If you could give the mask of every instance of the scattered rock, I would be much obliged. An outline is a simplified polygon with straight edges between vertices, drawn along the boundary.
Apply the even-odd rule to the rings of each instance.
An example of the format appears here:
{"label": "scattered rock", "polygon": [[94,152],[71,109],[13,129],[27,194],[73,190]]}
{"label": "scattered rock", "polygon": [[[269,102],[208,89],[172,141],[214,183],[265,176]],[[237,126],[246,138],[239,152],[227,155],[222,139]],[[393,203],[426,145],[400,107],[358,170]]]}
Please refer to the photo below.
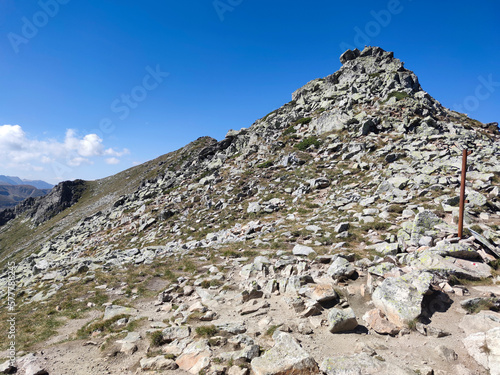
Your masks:
{"label": "scattered rock", "polygon": [[143,371],[149,371],[174,370],[179,367],[173,359],[167,359],[163,356],[157,356],[150,358],[142,358],[140,361],[140,366]]}
{"label": "scattered rock", "polygon": [[332,263],[328,269],[327,274],[336,280],[342,280],[351,277],[355,272],[355,268],[350,262],[345,259],[341,257],[337,257]]}
{"label": "scattered rock", "polygon": [[393,336],[399,333],[400,329],[394,324],[390,322],[380,310],[376,309],[372,309],[367,312],[363,315],[363,320],[367,323],[368,327],[372,329],[376,332],[380,334],[387,334]]}
{"label": "scattered rock", "polygon": [[374,305],[382,311],[389,321],[396,325],[398,328],[402,328],[410,322],[418,318],[422,311],[422,303],[424,294],[428,291],[431,282],[433,278],[432,274],[425,272],[415,272],[398,277],[390,277],[384,280],[380,286],[374,292],[372,298]]}
{"label": "scattered rock", "polygon": [[353,310],[350,308],[344,309],[332,308],[329,312],[328,317],[329,331],[332,333],[336,333],[350,331],[354,330],[358,325],[356,317]]}
{"label": "scattered rock", "polygon": [[316,254],[316,252],[310,247],[298,244],[296,244],[293,249],[293,255],[300,256],[308,256],[312,254]]}
{"label": "scattered rock", "polygon": [[254,358],[251,362],[251,367],[253,372],[257,375],[298,375],[315,374],[319,373],[318,366],[313,357],[308,354],[292,336],[284,332],[276,331],[273,336],[275,343],[272,349],[268,350],[262,357]]}

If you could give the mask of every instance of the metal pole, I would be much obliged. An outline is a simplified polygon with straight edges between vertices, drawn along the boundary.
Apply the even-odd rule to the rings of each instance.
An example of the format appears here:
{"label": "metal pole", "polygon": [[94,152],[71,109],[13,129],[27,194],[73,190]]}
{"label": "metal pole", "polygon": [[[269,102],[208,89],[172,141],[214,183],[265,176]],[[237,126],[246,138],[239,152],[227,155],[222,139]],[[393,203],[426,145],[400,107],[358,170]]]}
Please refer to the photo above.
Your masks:
{"label": "metal pole", "polygon": [[458,235],[459,239],[462,239],[463,233],[464,205],[465,207],[465,193],[466,177],[467,161],[467,157],[469,153],[466,148],[463,150],[462,169],[461,177],[460,200],[459,212],[458,231]]}

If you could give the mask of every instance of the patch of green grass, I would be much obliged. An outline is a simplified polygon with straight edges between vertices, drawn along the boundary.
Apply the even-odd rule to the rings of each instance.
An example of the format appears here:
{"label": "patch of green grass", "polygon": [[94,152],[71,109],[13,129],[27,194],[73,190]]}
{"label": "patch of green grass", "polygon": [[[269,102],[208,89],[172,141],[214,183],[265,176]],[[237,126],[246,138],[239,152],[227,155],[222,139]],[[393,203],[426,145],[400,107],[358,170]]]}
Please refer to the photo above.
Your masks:
{"label": "patch of green grass", "polygon": [[87,325],[81,328],[77,332],[77,337],[82,338],[86,338],[94,332],[102,332],[100,333],[109,332],[114,332],[121,331],[122,328],[115,329],[113,326],[118,320],[131,317],[129,315],[121,314],[109,319],[105,320],[87,324]]}
{"label": "patch of green grass", "polygon": [[307,117],[299,119],[292,123],[295,125],[298,125],[307,124],[311,122],[312,118],[310,117]]}
{"label": "patch of green grass", "polygon": [[155,347],[159,347],[166,343],[165,342],[162,332],[163,331],[156,331],[152,333],[151,333],[149,338],[151,346]]}
{"label": "patch of green grass", "polygon": [[222,282],[218,280],[214,279],[210,280],[203,280],[200,285],[203,288],[218,287],[222,285]]}
{"label": "patch of green grass", "polygon": [[386,102],[391,98],[394,97],[396,98],[396,101],[399,101],[409,96],[406,92],[402,92],[394,91],[388,94]]}
{"label": "patch of green grass", "polygon": [[500,270],[500,259],[496,259],[496,260],[490,262],[489,264],[492,269],[496,271]]}
{"label": "patch of green grass", "polygon": [[277,110],[275,110],[271,112],[267,114],[267,115],[262,118],[263,121],[266,121],[269,116],[277,112]]}
{"label": "patch of green grass", "polygon": [[218,331],[218,329],[214,326],[216,325],[210,325],[206,326],[200,326],[195,328],[195,331],[198,336],[203,337],[211,337],[215,335]]}
{"label": "patch of green grass", "polygon": [[178,270],[180,270],[189,273],[194,273],[197,271],[197,267],[196,266],[191,260],[184,258],[179,262],[178,266]]}
{"label": "patch of green grass", "polygon": [[480,234],[484,233],[483,232],[483,229],[478,225],[473,225],[468,228],[471,229],[475,231]]}
{"label": "patch of green grass", "polygon": [[271,337],[274,333],[282,324],[277,324],[279,325],[273,325],[269,327],[266,331],[265,335]]}
{"label": "patch of green grass", "polygon": [[313,146],[316,148],[318,148],[319,147],[321,143],[316,136],[312,136],[304,139],[300,142],[294,146],[296,148],[302,151],[306,150],[307,149],[311,146]]}
{"label": "patch of green grass", "polygon": [[268,160],[268,161],[261,163],[257,165],[256,166],[256,167],[261,169],[266,168],[267,168],[271,167],[274,163],[272,161]]}
{"label": "patch of green grass", "polygon": [[464,308],[468,313],[475,314],[483,310],[488,310],[492,309],[496,306],[495,305],[492,299],[482,299],[477,302],[477,303],[465,305]]}
{"label": "patch of green grass", "polygon": [[283,250],[288,248],[288,245],[285,243],[281,241],[272,241],[270,247],[271,249],[276,250]]}
{"label": "patch of green grass", "polygon": [[307,201],[306,200],[305,205],[306,207],[310,209],[314,209],[322,207],[319,204]]}
{"label": "patch of green grass", "polygon": [[360,229],[363,231],[367,232],[370,230],[375,230],[379,231],[382,230],[386,230],[393,224],[386,222],[374,221],[376,222],[369,223],[365,223],[360,226]]}
{"label": "patch of green grass", "polygon": [[228,249],[223,251],[222,254],[224,257],[237,258],[242,257],[242,253],[234,250]]}
{"label": "patch of green grass", "polygon": [[405,209],[403,205],[393,204],[387,208],[388,213],[389,212],[394,212],[392,213],[402,214],[402,213],[404,210]]}
{"label": "patch of green grass", "polygon": [[474,280],[462,278],[460,278],[454,275],[453,275],[449,277],[448,282],[451,286],[460,285],[462,285],[467,286],[465,285],[474,286],[480,286],[489,285],[493,282],[491,278],[482,278],[478,280]]}
{"label": "patch of green grass", "polygon": [[418,322],[419,322],[418,318],[414,318],[416,319],[409,320],[407,323],[407,327],[412,331],[416,331],[416,327]]}
{"label": "patch of green grass", "polygon": [[288,127],[283,133],[284,136],[288,136],[289,135],[294,134],[296,133],[296,129],[295,129],[294,125],[292,125]]}

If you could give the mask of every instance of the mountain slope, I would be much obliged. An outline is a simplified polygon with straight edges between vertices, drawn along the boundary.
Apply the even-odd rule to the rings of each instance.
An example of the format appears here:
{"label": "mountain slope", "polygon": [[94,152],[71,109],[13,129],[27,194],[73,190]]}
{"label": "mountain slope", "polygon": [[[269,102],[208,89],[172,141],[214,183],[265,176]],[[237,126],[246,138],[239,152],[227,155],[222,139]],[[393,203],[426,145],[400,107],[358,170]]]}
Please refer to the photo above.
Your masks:
{"label": "mountain slope", "polygon": [[[315,79],[293,93],[292,100],[245,129],[229,131],[224,141],[202,138],[173,153],[102,180],[78,183],[79,190],[68,200],[55,193],[6,211],[0,231],[1,262],[16,261],[16,283],[26,290],[18,302],[29,320],[32,304],[45,308],[51,319],[60,319],[97,309],[104,310],[103,301],[135,306],[164,330],[159,345],[177,361],[166,365],[196,372],[225,373],[235,361],[257,373],[291,373],[305,365],[304,373],[331,373],[346,361],[362,373],[432,373],[433,369],[450,373],[483,373],[487,371],[474,361],[473,345],[463,345],[461,340],[472,339],[459,330],[455,319],[469,319],[454,306],[480,303],[493,310],[500,305],[498,289],[491,289],[492,299],[482,300],[481,289],[461,285],[470,279],[477,283],[498,281],[496,250],[500,240],[500,135],[495,124],[484,124],[442,106],[420,86],[417,76],[391,53],[374,46],[347,52],[341,56],[342,69],[326,78]],[[468,163],[466,222],[466,239],[456,239],[462,148],[473,150]],[[138,338],[137,351],[128,364],[114,363],[116,374],[125,366],[132,372],[153,350]],[[101,341],[111,338],[121,345],[121,331],[97,322],[99,329],[85,328]],[[408,358],[405,336],[421,351]],[[303,358],[303,362],[292,364],[272,360],[274,354],[282,358]],[[202,341],[203,332],[219,332],[221,336]],[[482,354],[496,364],[496,348]],[[428,336],[416,338],[407,328],[414,328]],[[185,368],[194,355],[200,367]],[[348,356],[358,340],[360,354]],[[466,302],[465,291],[480,300]],[[0,285],[6,285],[8,273],[0,275]],[[363,335],[367,329],[387,336]],[[161,292],[156,302],[151,301],[154,291]],[[261,353],[259,347],[270,348],[269,354]],[[140,316],[125,309],[127,316]],[[62,192],[64,183],[53,189]],[[214,320],[214,327],[202,326]]]}

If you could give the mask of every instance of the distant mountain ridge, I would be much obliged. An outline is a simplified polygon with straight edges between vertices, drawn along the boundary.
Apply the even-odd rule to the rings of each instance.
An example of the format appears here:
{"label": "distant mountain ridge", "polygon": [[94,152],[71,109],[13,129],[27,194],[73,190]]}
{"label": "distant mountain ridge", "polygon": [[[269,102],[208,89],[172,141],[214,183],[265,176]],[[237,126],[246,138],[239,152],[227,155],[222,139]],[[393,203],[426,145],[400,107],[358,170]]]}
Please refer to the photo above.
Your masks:
{"label": "distant mountain ridge", "polygon": [[53,185],[41,180],[32,180],[22,179],[16,176],[12,176],[0,175],[0,185],[29,185],[34,187],[38,189],[52,189],[54,185]]}
{"label": "distant mountain ridge", "polygon": [[28,198],[33,198],[43,196],[47,194],[52,189],[53,185],[41,180],[28,180],[13,176],[0,175],[0,210],[13,207]]}

